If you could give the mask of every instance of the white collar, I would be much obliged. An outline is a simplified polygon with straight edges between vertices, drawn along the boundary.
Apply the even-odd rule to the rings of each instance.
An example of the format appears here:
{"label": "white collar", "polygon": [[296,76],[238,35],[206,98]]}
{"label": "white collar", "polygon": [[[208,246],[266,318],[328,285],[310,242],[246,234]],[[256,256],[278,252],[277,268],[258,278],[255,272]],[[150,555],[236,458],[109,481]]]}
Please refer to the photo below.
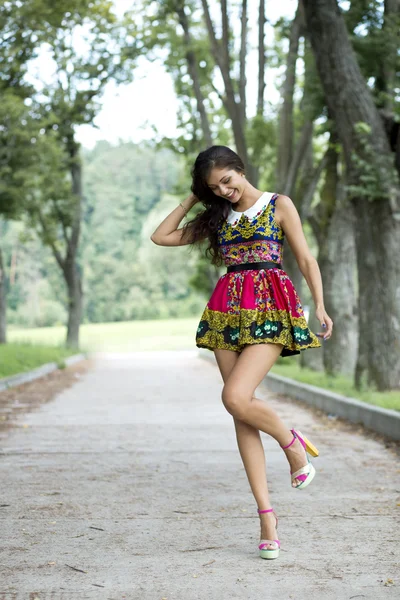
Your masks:
{"label": "white collar", "polygon": [[254,218],[257,213],[261,209],[266,207],[269,203],[274,194],[269,192],[264,192],[254,204],[246,210],[242,212],[234,211],[231,207],[228,216],[226,220],[228,223],[232,224],[239,220],[243,214],[250,219]]}

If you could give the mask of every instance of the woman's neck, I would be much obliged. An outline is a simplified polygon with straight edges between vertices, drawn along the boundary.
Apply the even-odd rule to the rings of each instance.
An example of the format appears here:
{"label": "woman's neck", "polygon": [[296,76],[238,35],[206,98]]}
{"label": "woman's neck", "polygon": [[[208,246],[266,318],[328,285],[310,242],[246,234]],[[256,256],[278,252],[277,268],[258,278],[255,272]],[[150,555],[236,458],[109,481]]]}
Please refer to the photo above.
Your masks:
{"label": "woman's neck", "polygon": [[232,209],[239,212],[243,212],[252,206],[261,196],[264,192],[261,191],[249,184],[248,188],[244,190],[242,195],[240,199],[236,205],[232,205]]}

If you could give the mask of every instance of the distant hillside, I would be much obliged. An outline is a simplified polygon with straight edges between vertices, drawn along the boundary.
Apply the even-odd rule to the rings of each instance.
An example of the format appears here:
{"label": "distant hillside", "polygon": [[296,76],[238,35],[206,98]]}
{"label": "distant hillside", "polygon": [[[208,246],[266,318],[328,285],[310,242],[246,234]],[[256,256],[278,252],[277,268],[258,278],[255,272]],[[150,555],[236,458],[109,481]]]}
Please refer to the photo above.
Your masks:
{"label": "distant hillside", "polygon": [[[186,174],[178,157],[172,152],[129,143],[113,146],[106,142],[99,142],[94,149],[83,153],[84,171],[84,205],[80,256],[85,298],[84,322],[96,322],[191,316],[201,310],[205,300],[189,287],[188,280],[192,277],[197,251],[190,252],[189,247],[165,248],[154,245],[148,237],[162,219],[174,208],[184,196],[174,196],[178,185],[182,186]],[[24,227],[18,223],[10,223],[7,228],[4,244],[7,262],[12,268],[9,296],[9,322],[17,325],[37,326],[65,323],[65,289],[51,255],[34,239],[19,239]]]}

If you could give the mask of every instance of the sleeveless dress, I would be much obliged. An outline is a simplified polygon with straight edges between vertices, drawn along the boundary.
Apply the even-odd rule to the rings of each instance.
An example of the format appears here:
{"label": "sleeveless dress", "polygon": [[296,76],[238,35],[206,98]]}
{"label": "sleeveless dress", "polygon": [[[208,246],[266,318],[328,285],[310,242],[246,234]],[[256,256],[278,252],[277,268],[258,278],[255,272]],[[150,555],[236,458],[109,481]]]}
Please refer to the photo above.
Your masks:
{"label": "sleeveless dress", "polygon": [[[274,343],[283,344],[281,356],[299,354],[301,350],[320,347],[321,343],[308,327],[298,295],[287,273],[281,268],[234,271],[223,274],[218,280],[201,317],[196,334],[196,346],[200,348],[215,349],[225,349],[241,352],[247,344]],[[275,221],[275,206],[278,195],[265,192],[252,207],[243,212],[236,212],[231,207],[227,218],[220,223],[218,230],[218,242],[226,266],[251,262],[270,261],[282,264],[284,233],[282,229]]]}

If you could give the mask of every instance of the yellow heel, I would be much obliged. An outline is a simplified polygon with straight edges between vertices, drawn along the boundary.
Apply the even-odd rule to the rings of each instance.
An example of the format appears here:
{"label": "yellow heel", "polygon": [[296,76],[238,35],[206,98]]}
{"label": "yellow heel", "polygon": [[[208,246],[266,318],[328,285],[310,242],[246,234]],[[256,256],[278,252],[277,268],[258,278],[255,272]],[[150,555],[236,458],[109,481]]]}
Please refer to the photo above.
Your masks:
{"label": "yellow heel", "polygon": [[306,445],[306,450],[310,455],[314,457],[318,457],[319,456],[319,452],[317,448],[299,431],[298,433],[302,438]]}

